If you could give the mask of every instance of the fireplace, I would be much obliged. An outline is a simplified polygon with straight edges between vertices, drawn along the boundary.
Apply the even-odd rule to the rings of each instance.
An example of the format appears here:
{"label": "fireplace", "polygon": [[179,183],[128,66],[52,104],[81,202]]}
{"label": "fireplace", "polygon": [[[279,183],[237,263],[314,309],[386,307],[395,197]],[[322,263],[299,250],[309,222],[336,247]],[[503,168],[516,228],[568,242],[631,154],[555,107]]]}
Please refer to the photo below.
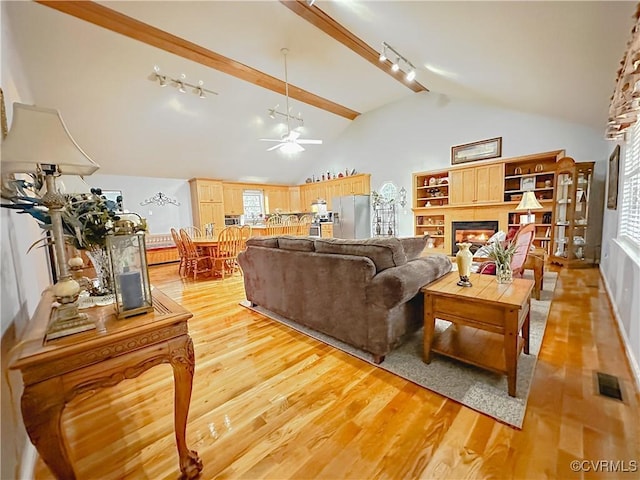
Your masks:
{"label": "fireplace", "polygon": [[452,222],[452,255],[456,254],[458,250],[456,243],[468,242],[472,244],[469,251],[474,252],[486,243],[488,239],[498,231],[498,221],[468,221],[464,222]]}

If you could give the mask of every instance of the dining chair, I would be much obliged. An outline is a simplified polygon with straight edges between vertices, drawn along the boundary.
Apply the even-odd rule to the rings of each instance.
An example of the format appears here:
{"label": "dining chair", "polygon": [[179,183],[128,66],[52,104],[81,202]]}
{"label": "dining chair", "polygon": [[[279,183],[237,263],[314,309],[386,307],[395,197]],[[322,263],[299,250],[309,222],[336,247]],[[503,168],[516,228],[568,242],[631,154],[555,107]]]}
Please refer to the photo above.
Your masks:
{"label": "dining chair", "polygon": [[277,235],[282,233],[283,224],[282,223],[282,218],[278,215],[273,215],[267,219],[265,224],[266,230],[266,235],[270,236],[273,235]]}
{"label": "dining chair", "polygon": [[309,214],[305,214],[300,217],[298,221],[298,229],[297,236],[308,236],[310,232],[310,226],[313,221],[313,216]]}
{"label": "dining chair", "polygon": [[[197,278],[198,274],[212,271],[212,259],[210,255],[199,252],[191,237],[185,229],[180,229],[180,236],[183,242],[187,256],[187,275],[192,274],[195,281]],[[204,263],[204,268],[200,267]]]}
{"label": "dining chair", "polygon": [[236,268],[237,262],[237,256],[242,243],[242,233],[240,228],[236,226],[232,226],[222,230],[218,236],[217,248],[213,257],[212,256],[214,272],[220,272],[223,280],[225,279],[225,275],[228,271],[232,275]]}
{"label": "dining chair", "polygon": [[191,238],[193,238],[202,237],[202,233],[200,229],[198,227],[192,226],[188,226],[190,227],[185,227],[184,229],[188,234]]}
{"label": "dining chair", "polygon": [[179,268],[178,272],[180,276],[186,275],[187,271],[187,256],[184,244],[179,234],[175,228],[171,228],[170,231],[174,242],[178,250],[179,255],[180,259]]}
{"label": "dining chair", "polygon": [[299,224],[297,216],[293,215],[289,215],[283,222],[282,234],[287,235],[297,235],[298,233]]}
{"label": "dining chair", "polygon": [[241,233],[241,251],[246,249],[246,243],[247,239],[251,237],[253,233],[251,225],[244,225],[240,227]]}

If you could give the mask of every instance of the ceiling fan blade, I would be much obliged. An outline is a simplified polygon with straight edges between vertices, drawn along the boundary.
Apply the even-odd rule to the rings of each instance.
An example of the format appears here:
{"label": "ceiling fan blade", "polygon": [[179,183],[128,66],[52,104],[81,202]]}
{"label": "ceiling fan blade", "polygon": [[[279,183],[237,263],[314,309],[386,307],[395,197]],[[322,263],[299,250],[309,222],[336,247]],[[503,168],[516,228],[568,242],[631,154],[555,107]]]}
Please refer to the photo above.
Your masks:
{"label": "ceiling fan blade", "polygon": [[308,139],[299,139],[295,141],[300,144],[322,144],[323,142],[322,140]]}
{"label": "ceiling fan blade", "polygon": [[276,145],[267,149],[267,151],[272,151],[282,147],[287,144],[285,143],[280,143]]}
{"label": "ceiling fan blade", "polygon": [[275,142],[282,142],[282,139],[273,139],[261,138],[260,141]]}

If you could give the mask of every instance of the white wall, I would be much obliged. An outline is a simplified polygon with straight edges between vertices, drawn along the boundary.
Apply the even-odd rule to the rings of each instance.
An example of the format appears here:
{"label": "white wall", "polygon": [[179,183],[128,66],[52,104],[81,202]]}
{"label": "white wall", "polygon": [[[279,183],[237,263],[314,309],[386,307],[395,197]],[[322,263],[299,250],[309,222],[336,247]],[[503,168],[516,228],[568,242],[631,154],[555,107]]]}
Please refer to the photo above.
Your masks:
{"label": "white wall", "polygon": [[[615,315],[620,327],[621,333],[625,341],[638,386],[640,389],[640,294],[640,254],[622,241],[616,239],[618,233],[619,217],[619,210],[605,209],[604,216],[602,238],[602,258],[600,268],[610,297],[612,302]],[[627,150],[623,144],[621,149],[619,187],[622,185],[624,168]],[[618,206],[620,206],[622,188],[618,188]],[[613,150],[614,145],[610,144],[609,149]]]}
{"label": "white wall", "polygon": [[[39,301],[41,293],[50,283],[48,266],[44,250],[38,249],[26,254],[28,246],[40,237],[41,232],[35,220],[26,215],[20,215],[1,208],[0,213],[0,269],[1,273],[0,292],[1,361],[2,373],[0,397],[1,401],[0,416],[0,445],[1,451],[0,478],[20,478],[21,459],[28,441],[21,419],[20,402],[22,383],[20,375],[14,371],[8,371],[7,367],[12,358],[11,351],[24,331],[29,328],[29,321]],[[22,73],[20,61],[12,47],[10,29],[5,20],[5,2],[1,3],[0,13],[2,53],[0,77],[5,100],[8,121],[11,121],[12,110],[11,105],[16,101],[29,103],[32,97]]]}
{"label": "white wall", "polygon": [[[169,233],[172,227],[177,229],[193,225],[189,185],[187,180],[113,175],[102,175],[98,173],[84,178],[91,187],[98,187],[104,190],[122,190],[124,209],[146,218],[148,225],[149,233]],[[162,206],[151,204],[143,206],[139,204],[161,192],[161,193],[177,201],[181,205],[166,204]]]}
{"label": "white wall", "polygon": [[[362,115],[356,119],[336,142],[326,146],[327,165],[316,167],[317,172],[342,170],[344,165],[351,166],[361,172],[370,172],[372,176],[372,189],[378,189],[382,183],[389,180],[411,192],[412,172],[449,168],[451,146],[502,136],[502,156],[506,158],[562,149],[577,161],[596,161],[593,195],[593,220],[598,226],[601,218],[604,184],[609,147],[603,139],[603,132],[563,121],[449,98],[435,93],[420,93],[401,101]],[[410,212],[400,218],[400,235],[413,235],[413,219]],[[599,243],[600,233],[598,229],[595,241]]]}

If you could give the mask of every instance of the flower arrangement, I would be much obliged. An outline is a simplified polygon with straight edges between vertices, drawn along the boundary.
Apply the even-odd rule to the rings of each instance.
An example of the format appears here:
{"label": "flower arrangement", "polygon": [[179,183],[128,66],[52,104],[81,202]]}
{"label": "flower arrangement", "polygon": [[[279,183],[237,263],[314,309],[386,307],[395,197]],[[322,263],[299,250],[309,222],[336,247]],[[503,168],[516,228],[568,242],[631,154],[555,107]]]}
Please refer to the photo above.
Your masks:
{"label": "flower arrangement", "polygon": [[496,272],[495,272],[498,283],[510,283],[512,279],[511,261],[517,249],[517,243],[512,241],[508,243],[504,243],[499,241],[494,241],[488,254],[488,255],[495,263]]}
{"label": "flower arrangement", "polygon": [[[61,211],[62,223],[66,241],[78,249],[85,250],[102,249],[105,245],[107,235],[115,232],[115,226],[122,217],[133,215],[139,219],[134,224],[134,232],[147,230],[146,220],[138,215],[118,212],[116,203],[108,200],[103,196],[101,188],[92,188],[89,194],[62,195],[66,201]],[[41,197],[37,194],[42,184],[37,177],[32,177],[34,181],[14,180],[3,185],[3,198],[8,199],[12,203],[2,203],[2,207],[12,209],[22,213],[27,213],[37,220],[43,230],[51,230],[51,218]]]}

